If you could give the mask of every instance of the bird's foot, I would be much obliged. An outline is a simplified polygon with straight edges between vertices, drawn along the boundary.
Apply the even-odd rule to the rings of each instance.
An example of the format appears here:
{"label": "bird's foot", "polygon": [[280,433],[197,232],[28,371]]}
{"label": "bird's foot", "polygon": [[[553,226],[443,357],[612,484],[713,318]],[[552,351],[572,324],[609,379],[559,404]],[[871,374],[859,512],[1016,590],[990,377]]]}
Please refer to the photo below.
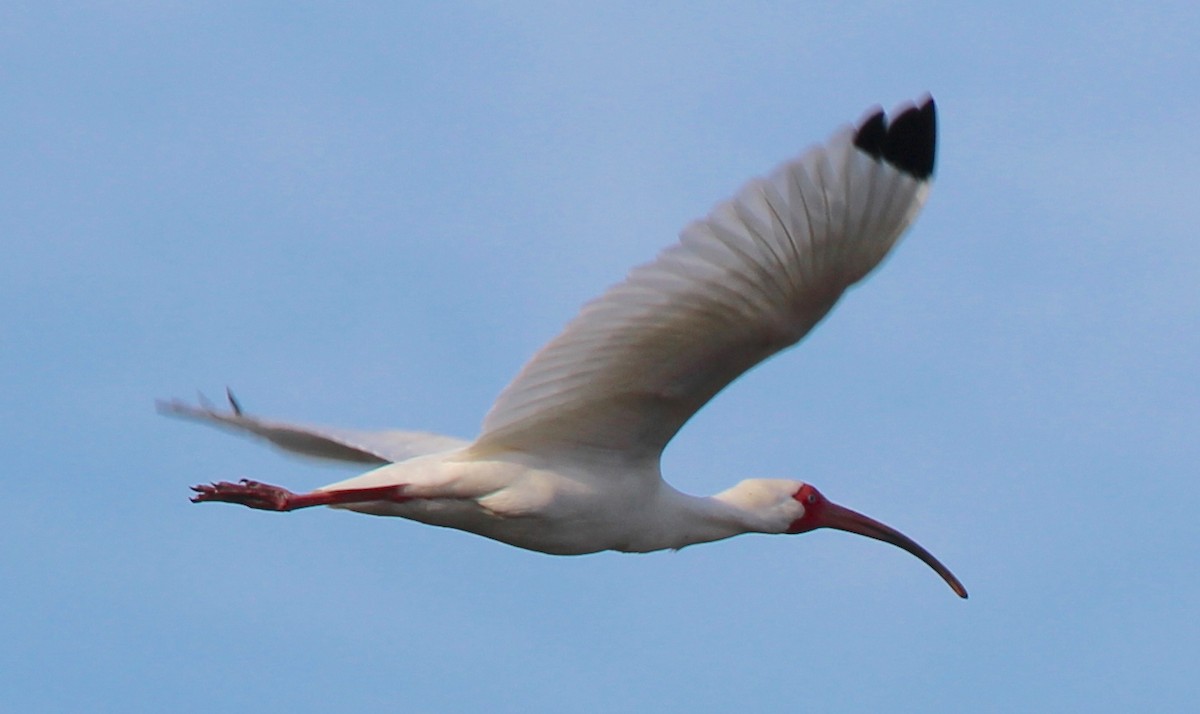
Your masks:
{"label": "bird's foot", "polygon": [[197,494],[190,499],[195,503],[214,501],[239,504],[255,509],[273,511],[289,511],[316,506],[334,506],[379,501],[402,503],[413,499],[403,494],[405,486],[398,485],[328,491],[321,490],[300,494],[296,494],[278,486],[242,479],[238,483],[222,482],[190,487]]}
{"label": "bird's foot", "polygon": [[245,479],[241,479],[238,483],[222,482],[190,487],[197,494],[189,499],[194,503],[214,501],[239,504],[255,509],[275,511],[284,511],[291,510],[290,505],[296,495],[281,487]]}

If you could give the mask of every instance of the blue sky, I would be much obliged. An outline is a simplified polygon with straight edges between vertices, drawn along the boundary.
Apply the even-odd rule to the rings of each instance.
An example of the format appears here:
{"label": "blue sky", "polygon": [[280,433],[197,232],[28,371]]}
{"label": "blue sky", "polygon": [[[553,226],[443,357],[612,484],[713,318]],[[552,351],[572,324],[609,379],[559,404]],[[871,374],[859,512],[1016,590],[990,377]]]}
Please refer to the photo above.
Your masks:
{"label": "blue sky", "polygon": [[[426,11],[384,4],[124,2],[0,5],[0,379],[5,493],[0,502],[0,711],[407,711],[1183,711],[1200,699],[1198,387],[1200,111],[1200,12],[1193,3],[842,3],[826,9],[766,3],[439,3]],[[962,603],[927,568],[899,550],[841,533],[741,538],[673,553],[553,558],[418,524],[321,510],[278,515],[186,502],[189,484],[245,476],[304,490],[346,476],[228,435],[156,416],[153,399],[234,388],[250,412],[344,426],[419,428],[470,437],[505,382],[579,307],[740,185],[880,103],[888,107],[928,90],[938,99],[942,132],[936,188],[923,216],[884,267],[850,295],[800,348],[769,362],[719,396],[670,446],[663,468],[680,489],[709,494],[749,476],[804,478],[836,500],[901,528],[947,562],[972,592]]]}

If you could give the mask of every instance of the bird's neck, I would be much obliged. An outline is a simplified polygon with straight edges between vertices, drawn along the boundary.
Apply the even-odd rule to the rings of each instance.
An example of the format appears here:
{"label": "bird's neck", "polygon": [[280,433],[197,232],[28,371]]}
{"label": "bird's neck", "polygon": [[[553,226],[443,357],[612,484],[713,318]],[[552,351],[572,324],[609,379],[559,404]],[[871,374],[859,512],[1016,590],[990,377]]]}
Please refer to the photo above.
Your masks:
{"label": "bird's neck", "polygon": [[745,500],[736,488],[709,497],[697,497],[673,491],[667,496],[670,502],[670,509],[665,509],[673,515],[670,531],[671,543],[659,547],[681,548],[690,545],[715,541],[746,533],[777,533],[784,532],[777,519],[772,517]]}

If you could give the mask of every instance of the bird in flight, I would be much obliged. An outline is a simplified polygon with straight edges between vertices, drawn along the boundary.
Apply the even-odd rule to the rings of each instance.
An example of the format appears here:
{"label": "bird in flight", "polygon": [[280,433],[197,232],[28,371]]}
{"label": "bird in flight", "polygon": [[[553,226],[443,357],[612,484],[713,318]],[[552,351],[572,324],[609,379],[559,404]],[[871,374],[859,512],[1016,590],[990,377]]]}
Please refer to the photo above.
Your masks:
{"label": "bird in flight", "polygon": [[680,240],[593,301],[528,362],[497,398],[474,441],[411,431],[365,432],[276,422],[249,416],[228,392],[229,410],[174,401],[159,403],[160,411],[259,436],[286,450],[309,456],[375,466],[364,474],[302,494],[250,480],[193,486],[193,502],[226,502],[274,512],[324,506],[460,529],[530,550],[567,556],[602,551],[647,552],[709,542],[745,533],[797,534],[820,528],[838,529],[897,545],[926,563],[963,599],[968,595],[959,580],[928,551],[892,527],[832,502],[811,484],[791,479],[749,479],[709,498],[685,494],[662,480],[661,452],[678,430],[721,389],[758,363],[801,340],[830,310],[845,291],[877,266],[918,214],[930,190],[936,147],[935,103],[929,95],[886,114],[877,106],[859,121],[746,185],[682,232]]}

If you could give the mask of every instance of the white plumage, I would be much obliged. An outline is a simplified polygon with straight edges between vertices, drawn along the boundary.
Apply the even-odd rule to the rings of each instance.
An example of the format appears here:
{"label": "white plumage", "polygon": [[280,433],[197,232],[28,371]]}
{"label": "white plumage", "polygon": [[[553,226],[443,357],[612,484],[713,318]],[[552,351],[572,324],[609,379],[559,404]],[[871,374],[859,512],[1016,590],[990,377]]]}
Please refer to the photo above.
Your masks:
{"label": "white plumage", "polygon": [[172,402],[159,405],[166,412],[253,433],[293,452],[336,460],[384,464],[364,474],[303,495],[251,481],[196,486],[194,501],[225,501],[273,511],[325,505],[462,529],[525,548],[561,555],[610,550],[642,552],[712,541],[745,532],[796,533],[822,527],[838,528],[897,544],[928,563],[964,598],[966,593],[957,579],[928,552],[895,530],[828,501],[812,486],[793,480],[751,479],[707,499],[683,494],[662,481],[658,465],[663,448],[688,419],[725,386],[762,360],[797,342],[825,316],[845,290],[877,266],[918,213],[928,194],[934,163],[936,124],[933,100],[929,97],[894,110],[892,122],[878,109],[760,179],[752,180],[704,219],[685,227],[680,240],[586,306],[562,333],[536,354],[497,398],[475,442],[419,432],[362,432],[270,422],[246,416],[230,394],[230,412]]}

